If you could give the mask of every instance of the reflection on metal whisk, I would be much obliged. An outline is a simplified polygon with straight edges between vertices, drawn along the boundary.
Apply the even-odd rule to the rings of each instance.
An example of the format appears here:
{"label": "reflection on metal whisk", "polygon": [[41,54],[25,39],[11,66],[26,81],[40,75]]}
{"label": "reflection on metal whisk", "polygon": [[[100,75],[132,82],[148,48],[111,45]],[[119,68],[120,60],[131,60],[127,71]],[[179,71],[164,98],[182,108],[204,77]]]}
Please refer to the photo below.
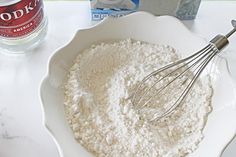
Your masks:
{"label": "reflection on metal whisk", "polygon": [[165,66],[153,72],[145,77],[138,86],[131,100],[133,104],[135,109],[139,111],[148,110],[150,114],[148,116],[148,120],[155,121],[167,116],[171,114],[176,108],[182,102],[193,86],[199,76],[208,64],[215,56],[218,53],[229,43],[228,39],[236,30],[236,21],[232,19],[233,30],[226,35],[218,35],[210,41],[208,45],[196,53],[186,58],[182,59],[178,61]]}

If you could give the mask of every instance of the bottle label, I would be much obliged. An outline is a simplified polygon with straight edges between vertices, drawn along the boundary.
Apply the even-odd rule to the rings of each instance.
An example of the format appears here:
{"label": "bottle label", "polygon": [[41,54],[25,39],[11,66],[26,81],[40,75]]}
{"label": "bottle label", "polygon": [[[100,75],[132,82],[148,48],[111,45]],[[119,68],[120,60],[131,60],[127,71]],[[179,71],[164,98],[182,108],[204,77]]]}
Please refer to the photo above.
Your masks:
{"label": "bottle label", "polygon": [[44,17],[43,7],[43,3],[42,0],[21,0],[17,2],[17,3],[5,6],[0,6],[0,36],[3,37],[10,38],[21,37],[29,34],[35,30],[40,24],[42,21]]}

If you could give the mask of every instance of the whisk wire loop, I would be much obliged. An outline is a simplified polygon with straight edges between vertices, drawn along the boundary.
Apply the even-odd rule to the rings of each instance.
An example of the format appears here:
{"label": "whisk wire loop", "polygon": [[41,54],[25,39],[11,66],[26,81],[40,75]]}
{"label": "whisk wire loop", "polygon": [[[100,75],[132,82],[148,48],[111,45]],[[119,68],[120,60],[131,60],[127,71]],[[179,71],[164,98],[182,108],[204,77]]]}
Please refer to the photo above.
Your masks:
{"label": "whisk wire loop", "polygon": [[[180,60],[176,62],[174,62],[165,66],[161,68],[156,71],[153,72],[145,77],[139,85],[134,94],[132,98],[132,102],[136,104],[136,106],[138,105],[144,96],[146,96],[146,92],[139,98],[138,102],[134,101],[137,99],[136,95],[137,97],[137,92],[141,90],[140,89],[142,85],[143,82],[144,83],[149,79],[151,79],[149,78],[157,75],[157,74],[162,72],[164,70],[172,67],[182,63],[190,59],[191,59],[188,63],[192,62],[195,58],[193,57],[198,57],[203,54],[208,50],[210,49],[210,45],[207,46],[203,48],[203,49],[192,55],[184,59]],[[172,71],[172,72],[167,74],[167,75],[164,76],[160,79],[147,90],[146,91],[150,90],[151,88],[155,86],[155,84],[160,82],[161,81],[165,78],[174,73],[176,71]],[[175,70],[177,70],[187,65],[183,65],[179,67]]]}
{"label": "whisk wire loop", "polygon": [[[209,45],[202,49],[203,50],[196,53],[194,54],[196,55],[191,55],[191,57],[189,57],[183,60],[180,61],[182,62],[175,62],[174,64],[176,65],[184,63],[184,64],[177,68],[172,70],[170,73],[168,73],[160,79],[157,81],[153,83],[153,85],[146,90],[144,91],[143,95],[139,97],[139,98],[136,102],[136,106],[139,106],[139,104],[142,100],[147,94],[151,89],[155,87],[155,85],[167,77],[184,67],[188,67],[186,69],[171,80],[166,85],[161,87],[156,91],[156,95],[154,95],[148,99],[146,101],[141,107],[142,108],[146,106],[152,99],[153,98],[160,93],[162,93],[160,92],[169,86],[167,85],[169,85],[174,82],[177,78],[183,75],[189,70],[196,65],[199,61],[203,59],[207,56],[209,52],[207,52],[211,49],[211,45],[209,43]],[[187,66],[187,65],[192,62],[195,61],[191,66]],[[145,79],[141,82],[144,83],[145,83],[146,80]],[[135,102],[135,98],[134,97],[133,102]],[[140,88],[137,89],[140,90]],[[156,75],[151,75],[154,76]],[[187,61],[189,62],[186,62]]]}
{"label": "whisk wire loop", "polygon": [[[144,78],[137,87],[132,96],[131,101],[136,109],[141,113],[144,108],[155,112],[153,113],[148,120],[153,121],[158,120],[162,118],[167,116],[174,111],[174,109],[178,107],[186,97],[189,92],[200,75],[209,63],[222,49],[228,45],[228,39],[232,34],[236,32],[236,21],[232,20],[233,29],[229,33],[225,35],[218,35],[210,41],[210,43],[199,51],[185,58],[167,65],[151,73]],[[158,110],[155,109],[157,106],[162,108]],[[175,91],[176,88],[179,91]]]}
{"label": "whisk wire loop", "polygon": [[219,51],[214,48],[213,52],[208,56],[206,60],[205,60],[200,64],[199,64],[195,70],[198,69],[196,73],[188,85],[185,89],[180,96],[170,108],[165,111],[165,113],[160,116],[157,114],[152,117],[154,118],[149,121],[155,121],[167,116],[171,113],[172,113],[175,108],[179,106],[184,99],[193,86],[197,79],[203,71],[208,64],[215,56],[215,54],[216,56],[218,52]]}

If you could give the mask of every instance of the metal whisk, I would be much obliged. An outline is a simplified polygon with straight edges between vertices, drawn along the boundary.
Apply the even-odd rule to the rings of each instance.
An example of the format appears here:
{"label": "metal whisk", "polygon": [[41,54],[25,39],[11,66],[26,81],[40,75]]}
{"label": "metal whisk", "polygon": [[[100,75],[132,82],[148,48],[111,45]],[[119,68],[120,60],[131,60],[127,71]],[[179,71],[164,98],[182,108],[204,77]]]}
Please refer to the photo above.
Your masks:
{"label": "metal whisk", "polygon": [[141,82],[136,89],[134,94],[131,100],[133,104],[134,108],[141,112],[145,113],[145,109],[149,111],[147,117],[151,121],[155,121],[167,116],[171,114],[181,103],[188,94],[190,90],[202,72],[208,64],[222,49],[228,45],[228,39],[232,34],[236,32],[236,20],[232,20],[231,22],[234,28],[226,35],[218,35],[210,41],[208,45],[199,51],[192,55],[188,57],[175,62],[165,66],[153,72],[145,77]]}

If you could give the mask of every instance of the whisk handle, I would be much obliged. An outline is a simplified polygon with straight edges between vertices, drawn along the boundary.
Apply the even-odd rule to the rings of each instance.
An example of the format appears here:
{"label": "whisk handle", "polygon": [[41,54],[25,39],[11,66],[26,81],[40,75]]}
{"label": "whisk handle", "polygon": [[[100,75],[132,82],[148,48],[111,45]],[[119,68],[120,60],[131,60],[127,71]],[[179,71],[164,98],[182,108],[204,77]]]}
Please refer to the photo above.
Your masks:
{"label": "whisk handle", "polygon": [[231,23],[233,27],[233,28],[228,34],[224,35],[228,38],[233,34],[236,32],[236,20],[231,20]]}
{"label": "whisk handle", "polygon": [[236,28],[236,20],[232,20],[231,23],[234,28]]}
{"label": "whisk handle", "polygon": [[229,42],[226,36],[221,35],[217,35],[217,36],[213,38],[210,42],[211,43],[214,45],[215,45],[216,48],[220,51],[229,44]]}
{"label": "whisk handle", "polygon": [[233,34],[236,32],[236,20],[232,20],[231,23],[233,27],[233,28],[229,33],[224,36],[225,35],[218,35],[209,42],[211,43],[220,51],[229,44],[229,42],[227,38],[228,38]]}

